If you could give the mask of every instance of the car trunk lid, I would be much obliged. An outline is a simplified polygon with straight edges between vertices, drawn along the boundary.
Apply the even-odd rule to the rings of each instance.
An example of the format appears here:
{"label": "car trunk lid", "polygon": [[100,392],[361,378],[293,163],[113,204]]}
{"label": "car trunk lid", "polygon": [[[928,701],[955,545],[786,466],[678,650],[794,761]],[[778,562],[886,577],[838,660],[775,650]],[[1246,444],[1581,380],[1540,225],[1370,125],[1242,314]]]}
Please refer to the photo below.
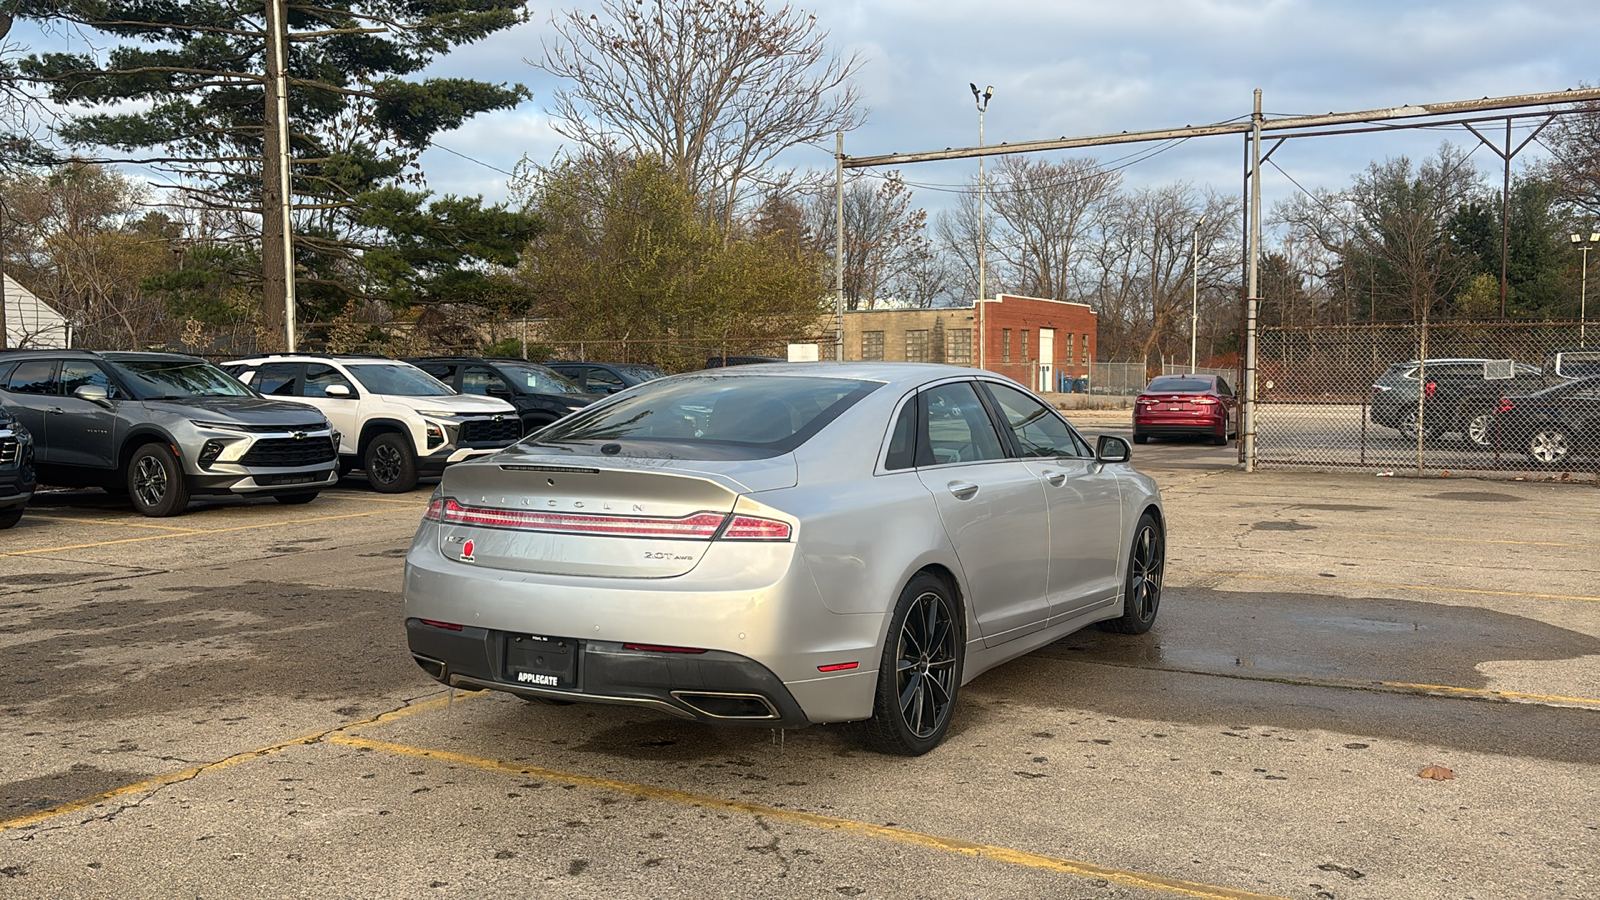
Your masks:
{"label": "car trunk lid", "polygon": [[797,471],[792,457],[734,463],[636,458],[568,458],[531,450],[515,449],[487,459],[450,467],[441,485],[440,496],[454,505],[440,509],[439,550],[447,558],[478,567],[535,574],[643,578],[676,577],[692,570],[708,550],[712,538],[723,531],[740,495],[754,489],[794,485]]}

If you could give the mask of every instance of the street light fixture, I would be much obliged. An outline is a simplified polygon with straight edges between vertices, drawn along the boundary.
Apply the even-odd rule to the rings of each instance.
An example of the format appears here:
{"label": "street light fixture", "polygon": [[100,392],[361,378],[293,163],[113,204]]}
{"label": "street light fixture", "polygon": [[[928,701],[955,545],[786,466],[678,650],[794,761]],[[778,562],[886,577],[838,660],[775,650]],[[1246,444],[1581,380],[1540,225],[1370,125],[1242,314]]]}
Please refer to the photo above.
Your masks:
{"label": "street light fixture", "polygon": [[1572,244],[1580,249],[1582,261],[1581,265],[1582,269],[1580,293],[1580,346],[1586,347],[1586,292],[1587,270],[1587,255],[1592,245],[1600,244],[1600,232],[1590,232],[1586,242],[1581,234],[1574,233],[1569,236]]}
{"label": "street light fixture", "polygon": [[1192,298],[1191,321],[1191,345],[1190,364],[1191,374],[1197,374],[1196,348],[1197,344],[1197,327],[1198,317],[1197,308],[1198,286],[1198,233],[1200,228],[1206,220],[1207,216],[1203,214],[1196,223],[1192,236]]}
{"label": "street light fixture", "polygon": [[[984,193],[985,185],[983,156],[979,154],[978,236],[979,295],[975,307],[979,325],[979,368],[986,368],[986,318],[981,307],[986,295],[985,247],[984,224]],[[978,147],[982,149],[984,140],[984,115],[993,92],[992,84],[988,86],[981,93],[975,83],[969,83],[979,115],[979,138]]]}

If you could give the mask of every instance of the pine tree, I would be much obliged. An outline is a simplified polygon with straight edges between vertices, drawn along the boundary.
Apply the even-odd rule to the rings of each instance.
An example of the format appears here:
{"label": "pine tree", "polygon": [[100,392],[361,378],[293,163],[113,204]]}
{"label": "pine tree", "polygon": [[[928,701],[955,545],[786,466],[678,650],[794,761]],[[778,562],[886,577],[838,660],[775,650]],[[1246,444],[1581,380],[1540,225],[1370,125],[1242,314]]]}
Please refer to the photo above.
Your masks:
{"label": "pine tree", "polygon": [[438,56],[527,20],[523,0],[19,0],[16,16],[100,33],[110,50],[33,55],[17,68],[72,115],[58,135],[73,147],[97,149],[108,162],[137,162],[169,174],[185,205],[237,224],[229,238],[247,249],[240,259],[260,261],[263,335],[282,336],[283,261],[278,196],[264,187],[264,170],[278,163],[269,24],[275,1],[282,4],[287,25],[287,99],[299,313],[330,318],[355,298],[439,303],[472,296],[488,265],[514,265],[518,246],[535,232],[532,219],[473,197],[434,200],[421,186],[415,160],[438,133],[455,128],[479,113],[509,108],[530,96],[523,86],[415,76]]}

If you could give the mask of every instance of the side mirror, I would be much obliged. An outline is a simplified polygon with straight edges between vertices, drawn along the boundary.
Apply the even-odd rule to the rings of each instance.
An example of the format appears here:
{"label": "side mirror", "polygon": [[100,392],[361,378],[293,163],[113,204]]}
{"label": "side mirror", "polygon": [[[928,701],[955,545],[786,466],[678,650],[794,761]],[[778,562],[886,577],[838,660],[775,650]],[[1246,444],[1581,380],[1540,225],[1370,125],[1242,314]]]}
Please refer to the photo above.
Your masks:
{"label": "side mirror", "polygon": [[73,395],[80,399],[108,408],[111,406],[108,392],[104,387],[94,384],[84,384],[74,390]]}
{"label": "side mirror", "polygon": [[486,392],[487,396],[499,398],[510,398],[514,395],[510,388],[502,384],[491,384],[486,387]]}
{"label": "side mirror", "polygon": [[324,395],[328,397],[337,398],[347,398],[351,396],[351,392],[348,386],[340,384],[333,384],[324,387]]}
{"label": "side mirror", "polygon": [[1131,449],[1129,442],[1122,438],[1108,435],[1100,435],[1097,440],[1096,455],[1097,461],[1104,463],[1117,463],[1130,461]]}

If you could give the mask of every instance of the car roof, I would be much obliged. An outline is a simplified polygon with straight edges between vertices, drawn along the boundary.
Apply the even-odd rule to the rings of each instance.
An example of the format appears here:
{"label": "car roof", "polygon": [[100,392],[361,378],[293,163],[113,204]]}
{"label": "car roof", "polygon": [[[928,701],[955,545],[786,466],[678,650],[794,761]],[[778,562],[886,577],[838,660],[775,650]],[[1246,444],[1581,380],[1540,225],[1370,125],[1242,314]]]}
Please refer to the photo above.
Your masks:
{"label": "car roof", "polygon": [[0,359],[10,360],[45,357],[67,359],[103,359],[112,361],[127,360],[180,360],[192,362],[207,362],[203,358],[189,354],[164,351],[100,351],[80,349],[21,348],[0,351]]}

